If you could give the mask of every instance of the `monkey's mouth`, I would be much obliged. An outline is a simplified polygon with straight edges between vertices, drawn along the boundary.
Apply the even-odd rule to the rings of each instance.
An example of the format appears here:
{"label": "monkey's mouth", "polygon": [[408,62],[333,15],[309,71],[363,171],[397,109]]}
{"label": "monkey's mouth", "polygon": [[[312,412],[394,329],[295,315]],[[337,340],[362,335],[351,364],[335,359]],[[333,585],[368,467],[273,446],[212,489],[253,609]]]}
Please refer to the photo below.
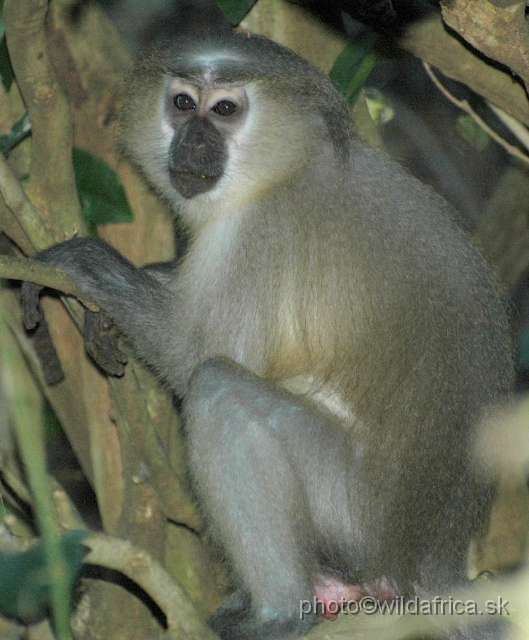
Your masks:
{"label": "monkey's mouth", "polygon": [[170,170],[170,175],[171,183],[175,188],[184,198],[189,199],[206,192],[212,189],[220,179],[222,173],[214,175],[208,175],[183,169],[176,168]]}

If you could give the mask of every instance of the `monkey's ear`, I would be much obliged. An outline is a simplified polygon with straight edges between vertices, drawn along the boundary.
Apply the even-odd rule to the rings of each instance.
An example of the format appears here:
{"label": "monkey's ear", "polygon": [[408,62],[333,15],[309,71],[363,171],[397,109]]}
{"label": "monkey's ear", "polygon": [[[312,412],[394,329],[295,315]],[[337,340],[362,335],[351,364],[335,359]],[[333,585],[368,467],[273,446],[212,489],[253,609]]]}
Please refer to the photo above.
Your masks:
{"label": "monkey's ear", "polygon": [[128,361],[127,355],[119,349],[119,336],[122,334],[109,317],[102,311],[96,313],[86,310],[85,315],[84,333],[85,345],[87,351],[95,363],[106,375],[111,376],[120,377],[124,375],[125,367]]}

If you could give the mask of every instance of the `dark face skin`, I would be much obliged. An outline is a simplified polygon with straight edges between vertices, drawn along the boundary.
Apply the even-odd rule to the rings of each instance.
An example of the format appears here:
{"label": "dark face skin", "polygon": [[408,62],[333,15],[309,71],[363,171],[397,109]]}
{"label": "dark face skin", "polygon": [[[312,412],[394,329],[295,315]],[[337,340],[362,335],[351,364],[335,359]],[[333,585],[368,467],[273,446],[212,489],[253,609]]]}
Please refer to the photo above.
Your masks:
{"label": "dark face skin", "polygon": [[193,83],[174,78],[169,85],[166,101],[166,113],[167,123],[175,131],[170,148],[169,165],[170,180],[174,187],[184,198],[188,199],[211,190],[223,175],[228,158],[227,149],[227,140],[235,134],[244,121],[247,110],[247,98],[243,87],[218,87],[214,85]]}

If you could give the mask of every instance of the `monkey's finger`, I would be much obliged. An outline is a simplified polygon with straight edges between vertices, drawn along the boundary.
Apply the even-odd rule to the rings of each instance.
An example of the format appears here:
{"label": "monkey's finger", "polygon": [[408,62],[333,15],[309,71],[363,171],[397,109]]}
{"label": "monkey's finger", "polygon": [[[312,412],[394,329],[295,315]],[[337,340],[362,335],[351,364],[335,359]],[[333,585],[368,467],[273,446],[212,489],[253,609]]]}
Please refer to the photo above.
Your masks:
{"label": "monkey's finger", "polygon": [[118,341],[120,332],[108,316],[102,312],[95,313],[86,310],[85,317],[84,337],[86,349],[89,354],[97,365],[101,368],[106,375],[121,377],[124,373],[124,366],[128,361],[127,355],[119,349]]}
{"label": "monkey's finger", "polygon": [[38,325],[41,319],[41,315],[39,303],[39,296],[40,292],[43,288],[42,286],[28,282],[23,282],[22,284],[20,300],[21,300],[23,322],[27,330],[32,330]]}

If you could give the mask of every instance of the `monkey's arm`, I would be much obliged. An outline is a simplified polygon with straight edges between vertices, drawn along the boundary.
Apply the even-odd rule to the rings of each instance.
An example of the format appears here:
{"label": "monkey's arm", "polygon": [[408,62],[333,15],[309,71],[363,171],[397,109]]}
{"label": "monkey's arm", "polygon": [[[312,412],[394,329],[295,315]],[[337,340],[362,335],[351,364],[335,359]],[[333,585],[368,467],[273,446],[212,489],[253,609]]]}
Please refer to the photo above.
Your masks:
{"label": "monkey's arm", "polygon": [[[88,297],[95,300],[104,311],[96,314],[87,312],[85,323],[85,336],[88,351],[103,370],[111,375],[122,375],[127,358],[117,347],[118,332],[114,324],[131,338],[139,355],[149,354],[148,360],[153,362],[152,353],[160,350],[159,340],[152,340],[153,333],[158,336],[157,323],[163,323],[163,318],[167,318],[174,301],[174,296],[154,277],[145,269],[138,269],[109,245],[101,241],[79,238],[75,238],[43,251],[37,256],[39,260],[56,265],[74,282],[78,284],[80,290]],[[38,298],[41,287],[30,283],[23,283],[21,298],[25,324],[29,328],[34,327],[41,320],[38,308]]]}
{"label": "monkey's arm", "polygon": [[[85,312],[84,338],[86,350],[97,365],[106,375],[120,377],[124,374],[125,366],[128,361],[128,356],[119,348],[119,338],[121,333],[119,329],[105,312],[91,312],[88,308]],[[177,261],[154,263],[145,266],[140,269],[149,274],[164,286],[168,286],[174,281]]]}
{"label": "monkey's arm", "polygon": [[178,262],[178,259],[168,262],[160,262],[148,264],[142,267],[141,270],[151,276],[164,286],[169,287],[175,281]]}

